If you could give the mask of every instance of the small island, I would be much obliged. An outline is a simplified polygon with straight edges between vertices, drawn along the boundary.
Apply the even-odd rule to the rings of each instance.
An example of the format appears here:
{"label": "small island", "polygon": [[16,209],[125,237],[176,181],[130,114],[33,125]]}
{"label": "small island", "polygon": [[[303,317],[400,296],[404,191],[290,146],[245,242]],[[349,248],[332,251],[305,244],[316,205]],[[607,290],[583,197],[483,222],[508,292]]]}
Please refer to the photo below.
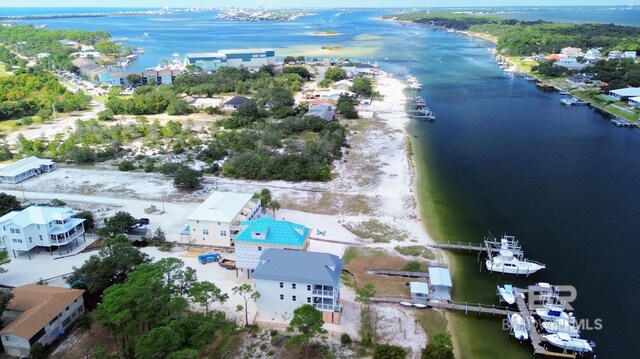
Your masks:
{"label": "small island", "polygon": [[237,9],[234,8],[230,9],[222,9],[220,13],[215,18],[233,21],[247,21],[251,22],[264,21],[290,21],[295,20],[300,17],[313,15],[315,13],[292,10],[276,10],[254,9]]}
{"label": "small island", "polygon": [[337,36],[342,34],[333,30],[329,29],[330,30],[323,31],[313,32],[313,36]]}

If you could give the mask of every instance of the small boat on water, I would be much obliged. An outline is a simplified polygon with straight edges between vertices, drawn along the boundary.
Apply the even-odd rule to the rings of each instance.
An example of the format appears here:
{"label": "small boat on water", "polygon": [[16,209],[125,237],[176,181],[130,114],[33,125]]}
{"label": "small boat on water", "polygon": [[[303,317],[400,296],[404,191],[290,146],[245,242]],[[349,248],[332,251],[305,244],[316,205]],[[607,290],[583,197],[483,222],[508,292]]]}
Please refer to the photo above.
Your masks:
{"label": "small boat on water", "polygon": [[565,333],[558,333],[556,334],[550,334],[542,336],[542,340],[554,346],[564,350],[568,350],[580,353],[588,352],[592,352],[594,347],[595,347],[595,343],[582,339],[577,338],[573,338]]}
{"label": "small boat on water", "polygon": [[558,319],[571,320],[572,316],[564,311],[565,309],[563,305],[559,304],[545,304],[543,308],[539,308],[535,309],[535,314],[539,316],[543,321],[554,321]]}
{"label": "small boat on water", "polygon": [[566,91],[560,91],[560,93],[559,91],[560,95],[564,95],[566,96],[570,95],[570,92]]}
{"label": "small boat on water", "polygon": [[176,52],[171,55],[174,57],[179,57],[180,56],[179,53]]}
{"label": "small boat on water", "polygon": [[580,334],[580,331],[573,316],[570,320],[560,318],[553,321],[544,321],[541,325],[546,332],[552,334],[563,333],[567,334],[573,338],[579,338]]}
{"label": "small boat on water", "polygon": [[510,305],[514,304],[516,300],[515,293],[512,285],[508,284],[506,284],[502,287],[498,286],[498,291],[502,299],[503,300]]}
{"label": "small boat on water", "polygon": [[522,341],[529,339],[529,333],[527,327],[526,321],[524,319],[521,315],[517,313],[512,313],[508,318],[510,326],[512,330],[512,333],[515,338]]}

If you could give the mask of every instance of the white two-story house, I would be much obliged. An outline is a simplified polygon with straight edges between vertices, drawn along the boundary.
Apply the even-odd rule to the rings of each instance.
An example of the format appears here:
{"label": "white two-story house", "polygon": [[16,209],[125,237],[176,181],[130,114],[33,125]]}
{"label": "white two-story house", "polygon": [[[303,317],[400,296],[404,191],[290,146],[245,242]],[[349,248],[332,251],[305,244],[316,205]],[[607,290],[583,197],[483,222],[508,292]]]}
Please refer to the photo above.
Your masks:
{"label": "white two-story house", "polygon": [[266,320],[287,320],[292,318],[295,309],[305,304],[310,304],[322,312],[325,323],[340,324],[341,308],[339,303],[340,295],[340,279],[343,267],[343,261],[335,255],[324,253],[270,248],[264,251],[253,274],[256,290],[261,294],[257,301],[258,316]]}
{"label": "white two-story house", "polygon": [[5,326],[0,332],[1,342],[7,355],[24,358],[29,357],[31,346],[36,343],[47,345],[63,335],[69,326],[81,315],[85,312],[83,297],[84,290],[63,288],[31,284],[15,288],[11,292],[13,296],[2,316],[2,320]]}
{"label": "white two-story house", "polygon": [[54,247],[59,248],[74,243],[78,245],[77,239],[85,234],[84,219],[73,217],[74,213],[70,208],[42,206],[31,206],[19,211],[13,211],[0,218],[0,250],[6,250],[13,253],[14,257],[27,252],[36,247],[46,247],[51,251]]}
{"label": "white two-story house", "polygon": [[221,192],[214,192],[187,217],[188,223],[188,228],[184,231],[189,234],[191,244],[219,247],[230,247],[234,246],[234,240],[241,230],[240,223],[245,220],[249,220],[257,218],[262,215],[262,208],[260,204],[260,199],[253,199],[253,194],[247,193]]}
{"label": "white two-story house", "polygon": [[243,221],[241,224],[242,230],[235,240],[236,266],[241,269],[254,270],[258,264],[263,251],[269,248],[277,248],[295,250],[307,250],[309,243],[310,229],[302,225],[286,221],[278,221],[271,217],[262,217],[255,220]]}

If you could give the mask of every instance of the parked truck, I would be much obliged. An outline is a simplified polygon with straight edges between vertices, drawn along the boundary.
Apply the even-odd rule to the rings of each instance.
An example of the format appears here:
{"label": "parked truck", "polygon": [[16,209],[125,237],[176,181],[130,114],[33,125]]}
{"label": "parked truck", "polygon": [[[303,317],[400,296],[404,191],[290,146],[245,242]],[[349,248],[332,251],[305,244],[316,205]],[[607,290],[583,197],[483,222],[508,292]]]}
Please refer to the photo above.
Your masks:
{"label": "parked truck", "polygon": [[221,257],[220,254],[216,253],[206,253],[208,254],[203,254],[198,256],[198,261],[204,265],[208,264],[206,263],[216,262],[220,261]]}

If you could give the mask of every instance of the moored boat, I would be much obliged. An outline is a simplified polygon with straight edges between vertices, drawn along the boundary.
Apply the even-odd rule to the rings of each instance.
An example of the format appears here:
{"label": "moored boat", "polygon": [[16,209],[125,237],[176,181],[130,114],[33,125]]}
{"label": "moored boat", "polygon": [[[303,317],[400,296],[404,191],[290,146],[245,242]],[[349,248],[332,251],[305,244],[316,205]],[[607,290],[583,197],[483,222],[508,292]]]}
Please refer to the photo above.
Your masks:
{"label": "moored boat", "polygon": [[542,336],[542,340],[552,345],[564,350],[568,350],[580,353],[588,352],[592,352],[595,344],[586,340],[577,338],[573,338],[565,333],[558,333],[556,334],[550,334]]}
{"label": "moored boat", "polygon": [[578,338],[580,334],[579,329],[575,322],[575,318],[571,317],[568,319],[564,319],[560,318],[553,321],[544,321],[541,325],[546,332],[552,334],[563,333],[567,334],[573,338]]}
{"label": "moored boat", "polygon": [[514,304],[516,300],[515,293],[512,285],[508,284],[506,284],[502,287],[498,286],[498,291],[502,299],[503,300],[510,305]]}
{"label": "moored boat", "polygon": [[529,333],[527,327],[526,321],[524,319],[521,315],[517,313],[513,313],[508,317],[510,326],[512,331],[512,335],[517,339],[522,341],[529,339]]}
{"label": "moored boat", "polygon": [[534,273],[545,268],[544,264],[520,258],[515,256],[513,251],[506,249],[501,249],[497,255],[493,255],[485,261],[486,267],[490,272],[499,272],[507,274],[526,275]]}

